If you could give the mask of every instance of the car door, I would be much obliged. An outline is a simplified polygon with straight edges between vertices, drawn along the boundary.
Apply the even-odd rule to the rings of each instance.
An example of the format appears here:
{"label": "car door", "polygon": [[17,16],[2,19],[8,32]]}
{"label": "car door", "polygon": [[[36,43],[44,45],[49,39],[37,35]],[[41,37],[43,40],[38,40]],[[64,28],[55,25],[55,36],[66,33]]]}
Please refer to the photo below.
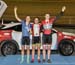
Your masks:
{"label": "car door", "polygon": [[13,27],[12,35],[12,39],[16,41],[18,43],[19,47],[19,49],[21,49],[21,45],[22,33],[22,25],[20,24],[21,25],[17,25]]}

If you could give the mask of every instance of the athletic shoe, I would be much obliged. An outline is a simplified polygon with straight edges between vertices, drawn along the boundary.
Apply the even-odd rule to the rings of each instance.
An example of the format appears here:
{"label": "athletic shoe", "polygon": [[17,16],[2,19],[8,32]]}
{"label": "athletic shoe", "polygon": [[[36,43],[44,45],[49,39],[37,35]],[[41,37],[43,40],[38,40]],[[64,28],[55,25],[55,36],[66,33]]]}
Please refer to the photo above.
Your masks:
{"label": "athletic shoe", "polygon": [[43,63],[44,62],[47,60],[43,59]]}
{"label": "athletic shoe", "polygon": [[34,63],[34,59],[33,60],[32,58],[31,63]]}
{"label": "athletic shoe", "polygon": [[20,61],[20,63],[21,65],[24,61],[24,59]]}
{"label": "athletic shoe", "polygon": [[46,61],[49,63],[51,63],[51,60],[49,59]]}
{"label": "athletic shoe", "polygon": [[40,61],[42,60],[38,59],[38,63],[42,62]]}

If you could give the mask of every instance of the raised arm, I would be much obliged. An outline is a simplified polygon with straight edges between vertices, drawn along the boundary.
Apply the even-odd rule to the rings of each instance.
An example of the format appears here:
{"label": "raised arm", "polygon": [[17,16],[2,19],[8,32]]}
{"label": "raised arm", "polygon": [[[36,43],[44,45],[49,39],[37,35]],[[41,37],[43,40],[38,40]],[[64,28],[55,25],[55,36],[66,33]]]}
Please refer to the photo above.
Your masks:
{"label": "raised arm", "polygon": [[15,17],[19,22],[23,21],[18,17],[17,12],[17,7],[14,7],[14,11]]}
{"label": "raised arm", "polygon": [[56,20],[60,18],[64,13],[65,9],[66,11],[66,6],[63,6],[61,12],[56,16]]}

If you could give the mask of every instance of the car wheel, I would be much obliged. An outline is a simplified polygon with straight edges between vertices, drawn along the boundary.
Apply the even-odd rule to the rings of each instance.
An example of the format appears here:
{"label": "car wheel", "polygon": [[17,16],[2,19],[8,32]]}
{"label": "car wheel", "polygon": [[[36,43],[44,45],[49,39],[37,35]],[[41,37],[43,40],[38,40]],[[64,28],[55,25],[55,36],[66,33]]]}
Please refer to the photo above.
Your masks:
{"label": "car wheel", "polygon": [[4,41],[0,44],[2,44],[1,47],[1,51],[2,55],[6,56],[7,55],[12,55],[17,53],[18,49],[16,45],[16,41],[15,43],[12,39],[11,41],[9,40],[5,41]]}
{"label": "car wheel", "polygon": [[69,40],[62,40],[59,44],[59,50],[60,54],[64,55],[65,56],[69,56],[73,54],[74,50],[74,46],[75,46],[73,41]]}

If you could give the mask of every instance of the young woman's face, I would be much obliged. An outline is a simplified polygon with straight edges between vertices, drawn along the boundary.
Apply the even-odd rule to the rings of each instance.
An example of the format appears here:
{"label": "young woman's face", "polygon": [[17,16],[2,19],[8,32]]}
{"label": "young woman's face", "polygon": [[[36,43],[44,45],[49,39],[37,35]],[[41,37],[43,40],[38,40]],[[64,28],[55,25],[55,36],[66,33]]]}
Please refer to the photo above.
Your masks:
{"label": "young woman's face", "polygon": [[31,18],[30,20],[30,16],[26,16],[26,22],[30,22]]}
{"label": "young woman's face", "polygon": [[45,19],[48,19],[46,20],[50,19],[50,14],[45,14]]}
{"label": "young woman's face", "polygon": [[39,23],[39,19],[37,18],[35,18],[34,21],[35,24]]}

